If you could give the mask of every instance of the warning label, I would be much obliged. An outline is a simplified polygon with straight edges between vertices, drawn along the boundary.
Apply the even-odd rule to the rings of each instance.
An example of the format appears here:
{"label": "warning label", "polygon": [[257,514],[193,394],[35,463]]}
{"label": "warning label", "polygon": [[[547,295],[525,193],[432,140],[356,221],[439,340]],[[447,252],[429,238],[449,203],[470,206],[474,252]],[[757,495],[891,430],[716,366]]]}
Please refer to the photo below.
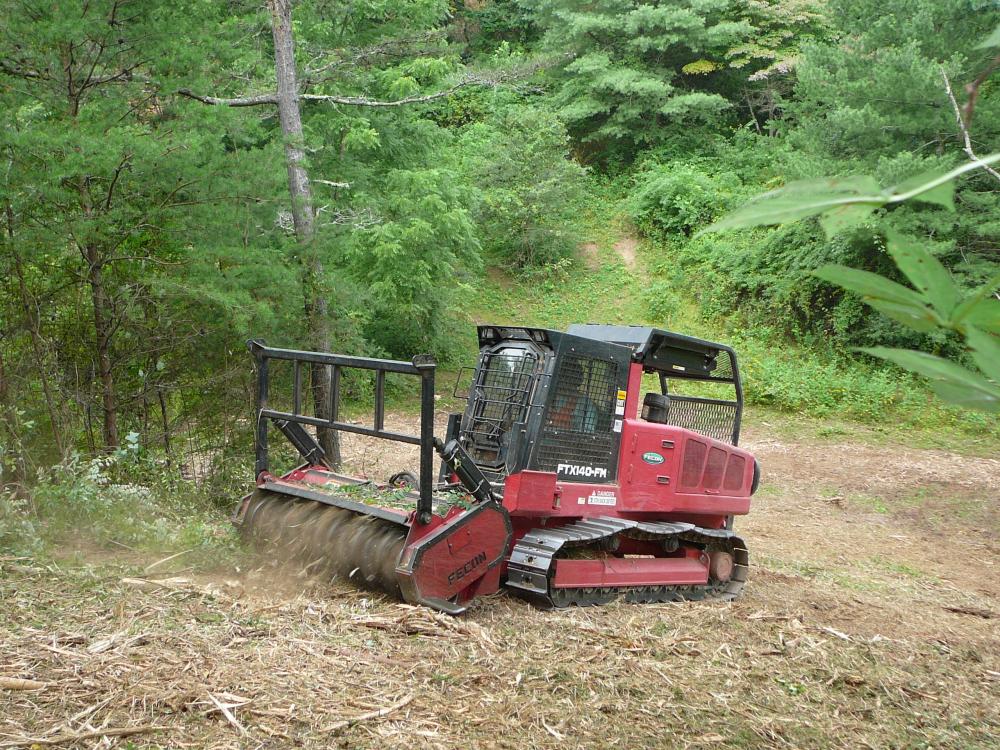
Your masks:
{"label": "warning label", "polygon": [[587,499],[587,504],[591,505],[610,506],[616,505],[617,499],[615,494],[613,491],[603,490],[595,490]]}

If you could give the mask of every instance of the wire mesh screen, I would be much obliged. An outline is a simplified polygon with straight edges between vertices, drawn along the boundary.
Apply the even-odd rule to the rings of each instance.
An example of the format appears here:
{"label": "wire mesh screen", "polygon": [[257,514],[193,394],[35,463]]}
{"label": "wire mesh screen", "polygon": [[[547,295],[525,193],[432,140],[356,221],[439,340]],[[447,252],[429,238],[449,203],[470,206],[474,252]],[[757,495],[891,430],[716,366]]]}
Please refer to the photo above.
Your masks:
{"label": "wire mesh screen", "polygon": [[497,465],[505,459],[504,451],[509,441],[508,434],[513,424],[525,420],[537,362],[537,354],[524,350],[510,349],[486,356],[472,394],[474,401],[472,416],[463,427],[461,433],[471,447],[471,455],[477,463]]}
{"label": "wire mesh screen", "polygon": [[613,430],[615,417],[617,370],[615,363],[576,355],[565,355],[555,378],[543,427],[536,464],[539,470],[556,472],[588,479],[612,479],[615,473],[614,461],[616,434]]}
{"label": "wire mesh screen", "polygon": [[671,395],[667,423],[679,427],[691,430],[723,442],[733,443],[737,410],[736,402]]}
{"label": "wire mesh screen", "polygon": [[732,360],[732,355],[728,352],[720,351],[717,356],[715,361],[717,365],[711,374],[711,379],[716,380],[733,380],[735,369]]}

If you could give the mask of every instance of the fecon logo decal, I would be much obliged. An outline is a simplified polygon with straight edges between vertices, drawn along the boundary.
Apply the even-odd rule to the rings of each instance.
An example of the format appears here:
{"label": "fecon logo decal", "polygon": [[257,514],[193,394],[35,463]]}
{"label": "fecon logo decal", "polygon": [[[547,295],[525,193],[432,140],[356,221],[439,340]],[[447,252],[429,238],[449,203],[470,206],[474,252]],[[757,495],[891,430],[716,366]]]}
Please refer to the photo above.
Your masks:
{"label": "fecon logo decal", "polygon": [[487,557],[485,552],[481,552],[466,563],[449,574],[447,583],[451,584],[463,578],[484,562],[486,562]]}
{"label": "fecon logo decal", "polygon": [[570,476],[576,476],[600,478],[607,478],[607,469],[596,467],[565,464],[559,463],[557,469],[557,473]]}
{"label": "fecon logo decal", "polygon": [[659,453],[650,451],[643,454],[642,457],[643,461],[650,464],[660,464],[665,461],[664,457]]}

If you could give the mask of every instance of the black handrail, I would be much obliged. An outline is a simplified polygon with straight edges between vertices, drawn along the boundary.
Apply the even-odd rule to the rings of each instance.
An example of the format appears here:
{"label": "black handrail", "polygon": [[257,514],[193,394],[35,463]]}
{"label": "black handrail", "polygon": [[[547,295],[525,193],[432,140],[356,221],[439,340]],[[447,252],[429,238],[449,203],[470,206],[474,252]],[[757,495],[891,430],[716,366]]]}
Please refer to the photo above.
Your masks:
{"label": "black handrail", "polygon": [[[429,523],[432,514],[434,431],[434,383],[436,364],[430,355],[418,355],[410,362],[370,358],[269,347],[261,340],[250,340],[246,343],[255,360],[257,369],[255,476],[268,471],[268,421],[275,421],[284,433],[287,424],[308,425],[418,445],[420,449],[418,516],[420,523]],[[414,436],[384,429],[384,379],[387,372],[417,376],[421,378],[421,402],[420,435]],[[374,426],[366,427],[339,421],[341,368],[374,370],[376,375]],[[316,364],[332,367],[329,418],[325,419],[301,414],[302,388],[301,365]],[[268,408],[269,384],[269,362],[273,360],[293,361],[293,411],[287,412]],[[302,452],[301,447],[293,439],[293,443]]]}

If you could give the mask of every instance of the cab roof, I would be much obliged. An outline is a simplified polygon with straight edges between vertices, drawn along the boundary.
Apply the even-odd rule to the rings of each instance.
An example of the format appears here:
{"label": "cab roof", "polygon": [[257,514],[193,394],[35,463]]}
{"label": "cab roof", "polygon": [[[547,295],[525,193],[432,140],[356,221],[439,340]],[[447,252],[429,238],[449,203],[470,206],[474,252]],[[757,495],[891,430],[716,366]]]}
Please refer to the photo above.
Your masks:
{"label": "cab roof", "polygon": [[632,360],[642,363],[646,371],[657,371],[673,377],[730,382],[736,382],[738,375],[734,350],[726,345],[647,326],[628,326],[597,324],[575,324],[568,327],[568,334],[629,347],[633,350]]}
{"label": "cab roof", "polygon": [[478,329],[480,345],[490,345],[507,340],[530,340],[556,349],[564,336],[571,336],[629,348],[633,361],[641,363],[646,371],[657,372],[669,377],[734,383],[738,385],[739,377],[734,350],[726,345],[647,326],[629,326],[598,324],[573,324],[564,333],[548,329],[528,327],[482,325]]}

